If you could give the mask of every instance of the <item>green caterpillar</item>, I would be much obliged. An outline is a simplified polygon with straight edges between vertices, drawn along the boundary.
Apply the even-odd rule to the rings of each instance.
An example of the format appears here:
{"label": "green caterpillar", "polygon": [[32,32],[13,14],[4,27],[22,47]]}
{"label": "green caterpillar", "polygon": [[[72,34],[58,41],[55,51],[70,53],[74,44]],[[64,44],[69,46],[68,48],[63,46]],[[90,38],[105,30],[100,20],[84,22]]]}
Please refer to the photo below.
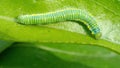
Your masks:
{"label": "green caterpillar", "polygon": [[47,24],[60,22],[65,21],[75,20],[76,21],[81,21],[88,27],[91,32],[92,32],[93,36],[95,36],[96,39],[99,39],[101,36],[100,28],[98,26],[95,20],[91,15],[86,12],[79,9],[66,9],[64,10],[63,10],[52,12],[41,14],[26,15],[22,15],[17,17],[16,22],[23,24]]}

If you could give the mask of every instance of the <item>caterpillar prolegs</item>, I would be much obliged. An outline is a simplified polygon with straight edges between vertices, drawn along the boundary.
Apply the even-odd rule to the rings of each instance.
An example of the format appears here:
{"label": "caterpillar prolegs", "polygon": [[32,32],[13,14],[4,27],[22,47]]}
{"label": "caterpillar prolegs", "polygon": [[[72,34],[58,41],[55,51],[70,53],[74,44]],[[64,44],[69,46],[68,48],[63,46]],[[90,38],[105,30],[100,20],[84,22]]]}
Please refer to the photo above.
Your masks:
{"label": "caterpillar prolegs", "polygon": [[93,17],[89,14],[86,12],[79,9],[65,9],[67,10],[63,10],[52,12],[40,14],[27,15],[23,15],[19,16],[16,18],[16,22],[23,24],[42,24],[40,25],[45,24],[55,23],[59,22],[73,20],[82,21],[89,29],[92,33],[93,35],[93,37],[94,35],[96,39],[99,39],[101,36],[100,28],[98,27],[97,23]]}

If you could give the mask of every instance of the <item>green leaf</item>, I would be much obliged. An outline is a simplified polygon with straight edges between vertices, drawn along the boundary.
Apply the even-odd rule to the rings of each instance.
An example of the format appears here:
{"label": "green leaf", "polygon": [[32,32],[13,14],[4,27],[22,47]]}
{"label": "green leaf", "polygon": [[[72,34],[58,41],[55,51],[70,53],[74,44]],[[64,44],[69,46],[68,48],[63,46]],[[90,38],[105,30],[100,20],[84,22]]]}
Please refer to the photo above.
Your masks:
{"label": "green leaf", "polygon": [[0,67],[3,68],[119,68],[120,60],[120,55],[114,52],[109,50],[102,47],[93,46],[87,45],[69,44],[65,44],[61,43],[62,44],[57,44],[45,43],[41,44],[23,43],[17,43],[5,51],[0,55]]}
{"label": "green leaf", "polygon": [[[120,1],[118,0],[67,0],[1,0],[0,3],[0,39],[2,40],[6,40],[10,43],[13,43],[10,41],[19,42],[33,42],[37,44],[27,44],[29,43],[23,44],[16,44],[14,48],[14,46],[5,51],[1,54],[0,55],[0,68],[11,68],[9,67],[16,68],[36,68],[40,67],[49,68],[88,68],[92,67],[93,68],[119,68],[119,63],[120,57],[119,59],[120,47],[120,6]],[[61,22],[57,24],[43,25],[25,25],[17,24],[14,19],[17,16],[25,14],[33,14],[49,12],[59,10],[65,9],[68,8],[76,8],[84,10],[88,12],[93,15],[93,16],[96,20],[100,28],[102,33],[102,37],[100,40],[96,40],[90,36],[90,32],[89,31],[86,27],[85,25],[81,24],[82,22],[79,24],[75,22]],[[5,46],[4,48],[0,48],[0,52],[7,47]],[[100,46],[101,47],[96,47],[96,46]],[[2,45],[0,42],[0,46]],[[115,51],[116,53],[112,52]],[[106,48],[101,48],[104,47]]]}
{"label": "green leaf", "polygon": [[0,53],[10,46],[10,44],[11,46],[13,42],[9,41],[4,41],[0,40]]}
{"label": "green leaf", "polygon": [[[120,25],[119,20],[120,14],[118,11],[120,10],[119,7],[120,4],[119,1],[115,0],[116,1],[111,1],[109,5],[108,5],[101,1],[88,0],[84,1],[80,0],[78,1],[74,1],[72,0],[68,2],[67,0],[61,1],[62,0],[53,1],[49,0],[45,0],[41,1],[42,0],[34,1],[35,0],[28,1],[30,0],[22,1],[15,1],[15,0],[11,2],[12,1],[7,0],[7,3],[5,0],[1,0],[0,4],[4,6],[6,8],[1,7],[0,14],[0,32],[2,35],[1,39],[17,41],[18,42],[46,42],[67,43],[77,43],[90,44],[102,46],[112,49],[118,52],[119,52],[120,48],[119,46],[120,38],[117,36],[120,36]],[[15,17],[22,14],[31,14],[48,12],[53,11],[60,9],[70,8],[72,7],[82,9],[87,11],[93,15],[98,22],[98,24],[100,27],[101,28],[102,36],[101,40],[94,40],[92,37],[88,36],[90,34],[84,35],[85,33],[83,28],[80,28],[80,25],[73,22],[70,23],[66,22],[61,24],[57,24],[45,26],[39,26],[25,25],[17,24],[14,20]],[[88,30],[85,32],[89,32]],[[116,6],[117,10],[115,8]],[[62,30],[61,30],[62,28],[64,29]],[[94,9],[96,10],[91,10]],[[4,11],[7,10],[6,12]],[[53,27],[55,28],[50,28]],[[107,40],[109,41],[104,41]],[[105,2],[107,2],[106,0]],[[89,2],[89,6],[88,4]],[[66,27],[64,28],[62,27]],[[60,27],[61,29],[59,29]],[[4,37],[3,35],[4,33]],[[114,4],[116,5],[113,5]],[[8,6],[9,5],[11,6]],[[68,26],[70,27],[67,27]],[[76,27],[77,26],[79,27]],[[69,31],[66,31],[67,30]],[[114,43],[111,43],[112,42]]]}

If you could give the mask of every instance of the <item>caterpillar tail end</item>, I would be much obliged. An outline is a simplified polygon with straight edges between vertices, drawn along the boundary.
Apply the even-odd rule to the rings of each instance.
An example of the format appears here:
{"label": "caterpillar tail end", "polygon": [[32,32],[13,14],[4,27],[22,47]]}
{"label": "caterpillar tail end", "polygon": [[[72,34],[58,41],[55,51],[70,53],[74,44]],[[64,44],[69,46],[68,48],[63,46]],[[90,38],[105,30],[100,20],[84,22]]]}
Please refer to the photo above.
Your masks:
{"label": "caterpillar tail end", "polygon": [[96,40],[101,39],[99,38],[103,35],[100,33],[98,33],[94,35],[95,39],[98,39]]}

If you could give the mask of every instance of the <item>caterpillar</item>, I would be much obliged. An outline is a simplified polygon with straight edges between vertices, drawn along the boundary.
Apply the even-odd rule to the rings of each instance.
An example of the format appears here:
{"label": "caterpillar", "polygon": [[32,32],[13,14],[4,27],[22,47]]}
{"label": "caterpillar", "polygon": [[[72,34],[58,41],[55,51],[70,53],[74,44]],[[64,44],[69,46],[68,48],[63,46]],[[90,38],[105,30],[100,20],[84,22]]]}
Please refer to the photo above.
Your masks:
{"label": "caterpillar", "polygon": [[25,15],[21,15],[16,18],[16,22],[18,23],[25,24],[42,24],[40,25],[44,24],[48,24],[60,22],[67,21],[72,21],[70,20],[75,21],[73,20],[77,21],[80,21],[84,23],[88,28],[91,32],[93,36],[97,39],[99,39],[101,36],[100,28],[98,27],[97,23],[93,17],[88,13],[84,11],[83,11],[80,9],[64,9],[66,10],[61,10],[53,12],[51,12],[40,14]]}

